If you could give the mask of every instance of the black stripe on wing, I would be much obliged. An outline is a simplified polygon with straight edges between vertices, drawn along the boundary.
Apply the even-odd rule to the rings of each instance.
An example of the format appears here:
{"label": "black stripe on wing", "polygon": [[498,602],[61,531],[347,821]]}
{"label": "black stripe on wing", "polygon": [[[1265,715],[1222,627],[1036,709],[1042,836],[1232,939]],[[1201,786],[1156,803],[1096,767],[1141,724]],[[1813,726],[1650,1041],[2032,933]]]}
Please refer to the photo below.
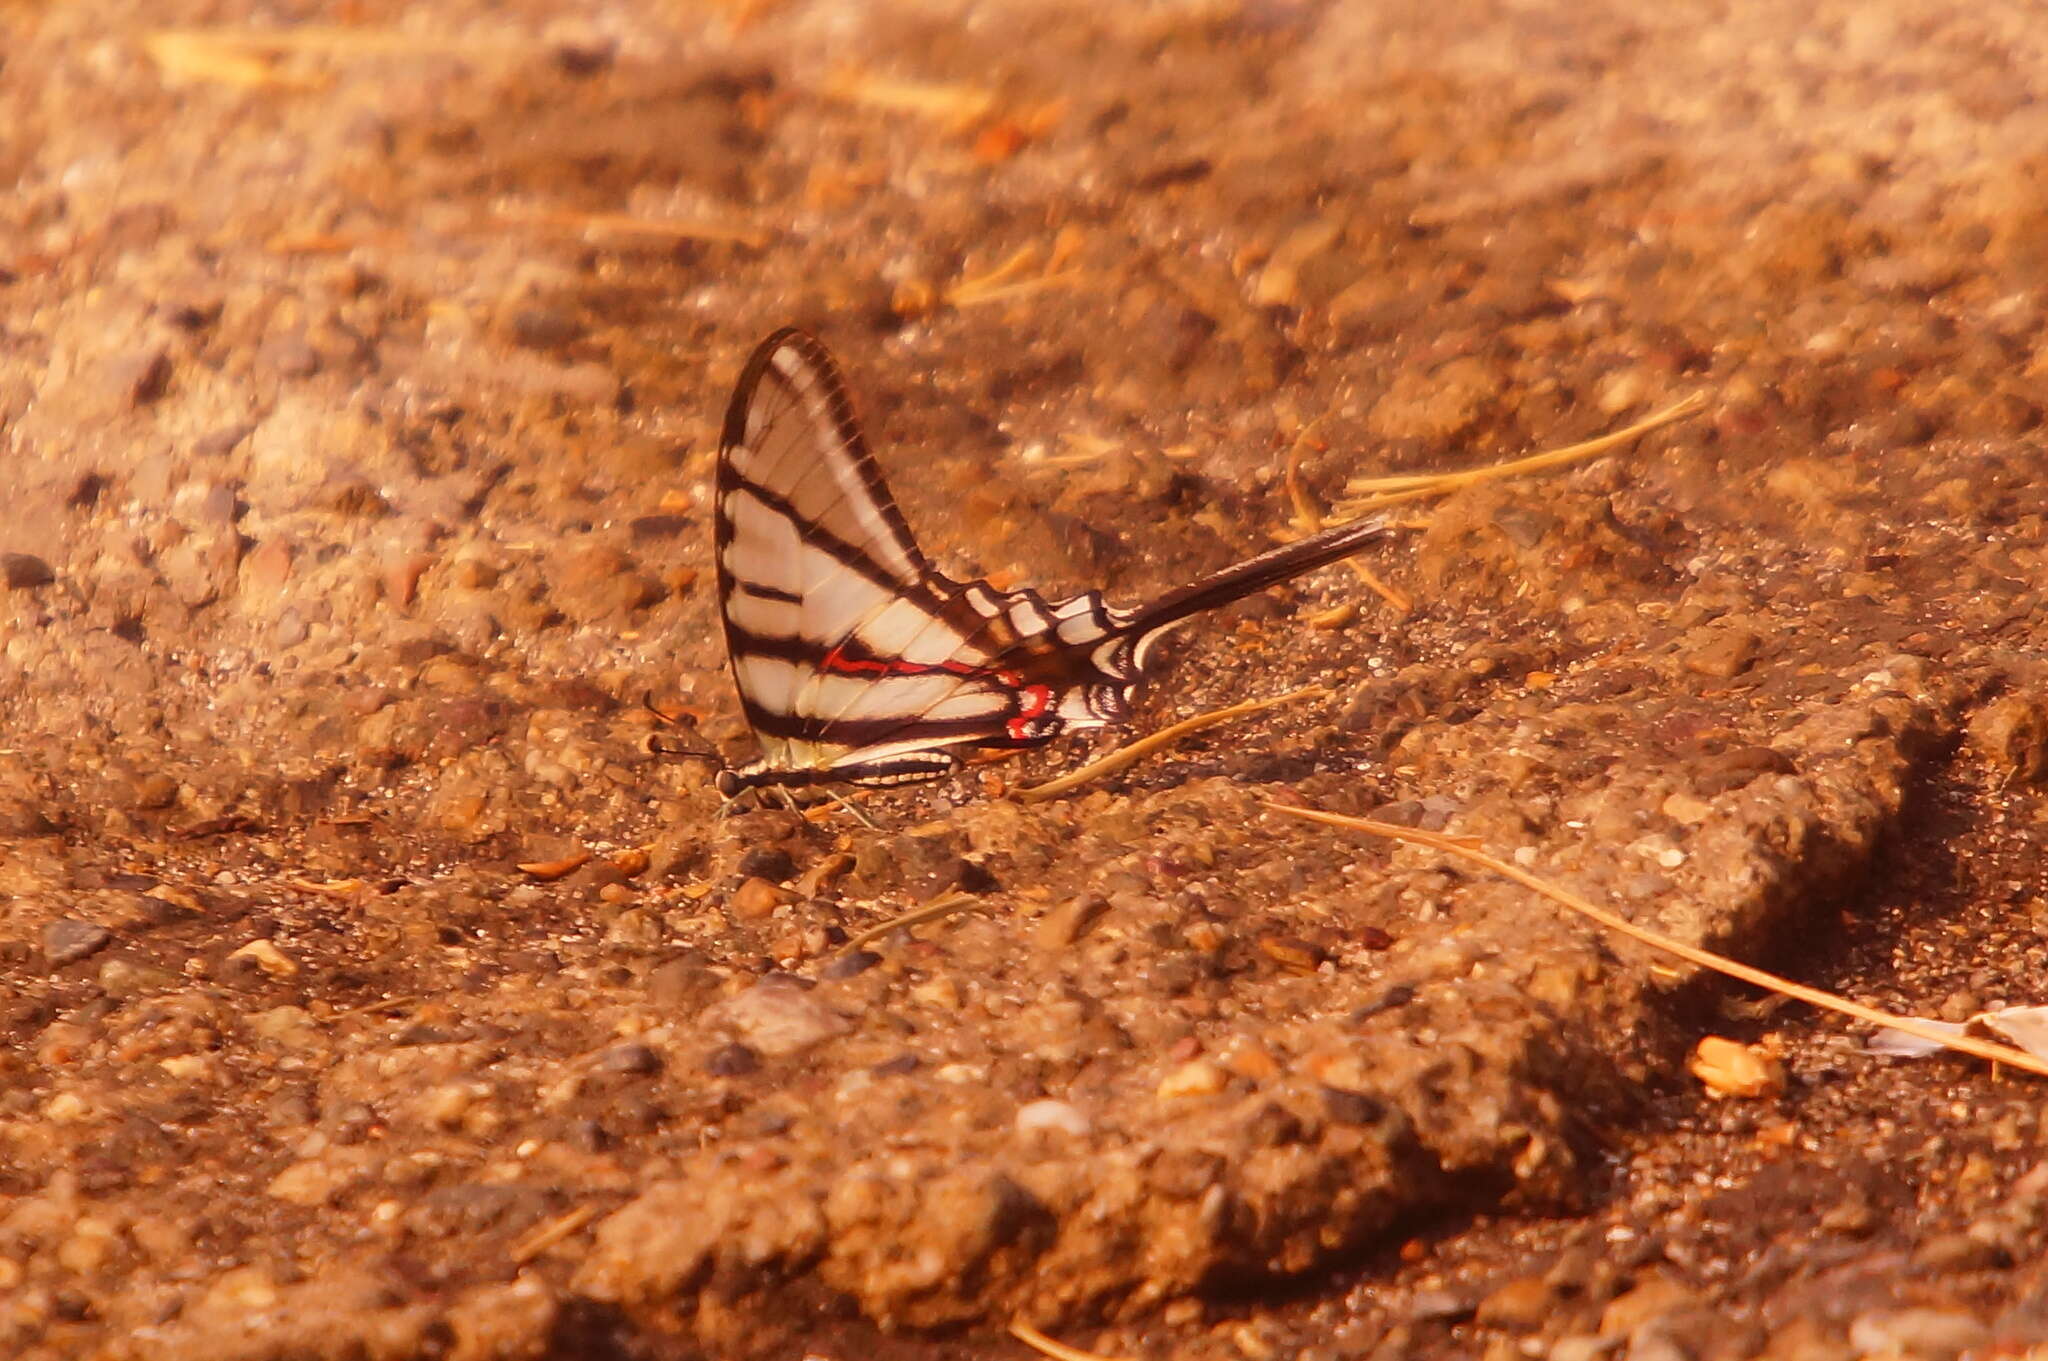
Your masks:
{"label": "black stripe on wing", "polygon": [[[723,531],[720,542],[729,542],[735,529],[727,520],[726,495],[737,494],[753,498],[761,508],[790,522],[802,542],[828,555],[847,570],[860,575],[877,586],[901,594],[919,590],[923,582],[905,583],[869,552],[800,513],[790,499],[735,472],[723,480],[718,515]],[[773,584],[734,576],[735,587],[765,599],[780,599],[801,603],[803,595]],[[896,512],[893,502],[876,508]]]}
{"label": "black stripe on wing", "polygon": [[[861,509],[872,512],[884,552],[874,560],[886,569],[885,557],[898,557],[908,570],[895,578],[906,585],[932,572],[866,444],[847,389],[836,363],[818,340],[795,328],[782,328],[764,339],[749,356],[728,405],[722,427],[718,487],[721,502],[732,481],[751,476],[735,461],[741,451],[766,448],[789,420],[801,422],[794,434],[810,436],[790,447],[793,454],[811,453],[817,462],[796,467],[793,477],[770,479],[788,484],[765,488],[791,501],[790,489],[820,465],[848,471],[857,485]],[[811,513],[803,518],[823,528],[827,516]],[[762,480],[758,472],[751,474],[758,487]]]}

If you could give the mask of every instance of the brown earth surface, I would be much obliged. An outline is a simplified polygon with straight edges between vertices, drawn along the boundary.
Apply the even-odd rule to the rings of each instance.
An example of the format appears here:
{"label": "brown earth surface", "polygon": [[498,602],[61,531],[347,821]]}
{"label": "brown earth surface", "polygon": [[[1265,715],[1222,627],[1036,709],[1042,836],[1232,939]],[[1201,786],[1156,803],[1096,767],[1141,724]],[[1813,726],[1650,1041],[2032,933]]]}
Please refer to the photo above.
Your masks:
{"label": "brown earth surface", "polygon": [[[0,845],[0,1355],[25,1358],[1023,1358],[1010,1321],[1133,1359],[1948,1357],[2048,1348],[2048,1143],[2038,1082],[1957,1057],[1875,1058],[1867,1032],[1675,964],[1457,862],[1268,813],[1274,799],[1451,831],[1662,930],[1894,1009],[1948,1018],[2042,999],[2048,708],[2042,415],[2048,387],[2048,27],[2026,3],[1612,4],[668,4],[37,5],[0,6]],[[1078,741],[844,814],[718,813],[709,762],[650,755],[647,690],[737,761],[751,754],[718,641],[706,507],[720,408],[747,350],[794,321],[841,353],[909,518],[944,569],[1134,600],[1269,545],[1291,520],[1286,463],[1324,506],[1354,477],[1467,467],[1590,437],[1695,392],[1705,413],[1575,469],[1417,503],[1368,566],[1416,598],[1404,615],[1337,567],[1206,620],[1166,649],[1136,727],[1315,683],[1331,693],[1210,732],[1061,801],[1007,797],[1105,744]],[[1684,1067],[1708,1034],[1780,1054],[1782,1091],[1714,1100]],[[964,909],[866,941],[859,934],[949,892]]]}

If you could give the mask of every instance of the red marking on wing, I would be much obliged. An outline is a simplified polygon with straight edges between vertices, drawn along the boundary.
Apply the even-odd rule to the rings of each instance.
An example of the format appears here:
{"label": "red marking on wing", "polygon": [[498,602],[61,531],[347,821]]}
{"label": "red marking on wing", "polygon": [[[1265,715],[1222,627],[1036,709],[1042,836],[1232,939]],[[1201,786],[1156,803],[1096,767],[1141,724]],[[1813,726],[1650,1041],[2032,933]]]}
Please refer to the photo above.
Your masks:
{"label": "red marking on wing", "polygon": [[1029,740],[1033,723],[1047,712],[1051,704],[1051,688],[1043,683],[1023,688],[1019,694],[1025,705],[1006,725],[1009,735],[1019,741]]}
{"label": "red marking on wing", "polygon": [[848,657],[838,646],[817,663],[820,670],[835,674],[913,676],[948,674],[969,678],[1005,679],[1005,674],[961,662],[915,663],[898,658],[893,659]]}
{"label": "red marking on wing", "polygon": [[821,671],[846,675],[920,676],[947,675],[999,684],[1014,689],[1023,687],[1022,675],[1013,670],[984,667],[954,660],[931,663],[918,663],[899,658],[860,658],[847,656],[841,647],[836,647],[817,663]]}

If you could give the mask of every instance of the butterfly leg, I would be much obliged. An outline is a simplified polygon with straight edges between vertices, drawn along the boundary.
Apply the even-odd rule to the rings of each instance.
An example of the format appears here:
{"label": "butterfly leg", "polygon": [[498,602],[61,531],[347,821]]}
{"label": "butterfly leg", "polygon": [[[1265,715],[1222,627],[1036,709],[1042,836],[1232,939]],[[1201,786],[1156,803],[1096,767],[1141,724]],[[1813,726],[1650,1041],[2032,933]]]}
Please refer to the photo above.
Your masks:
{"label": "butterfly leg", "polygon": [[882,830],[879,824],[869,817],[859,805],[844,796],[834,795],[831,800],[840,808],[852,816],[856,821],[869,830],[878,832]]}

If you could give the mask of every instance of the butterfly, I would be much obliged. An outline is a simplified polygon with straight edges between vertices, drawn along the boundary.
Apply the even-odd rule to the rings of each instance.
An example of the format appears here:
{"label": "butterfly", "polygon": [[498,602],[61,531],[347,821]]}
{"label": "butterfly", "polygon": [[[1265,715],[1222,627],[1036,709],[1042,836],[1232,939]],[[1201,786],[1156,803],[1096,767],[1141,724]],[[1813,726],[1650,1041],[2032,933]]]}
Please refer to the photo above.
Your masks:
{"label": "butterfly", "polygon": [[1188,618],[1350,555],[1388,533],[1379,521],[1351,522],[1258,555],[1134,608],[1117,608],[1092,591],[1054,602],[1030,589],[1000,590],[981,580],[955,581],[933,567],[915,540],[867,447],[837,366],[819,341],[797,329],[780,329],[760,343],[740,373],[722,428],[715,489],[715,552],[718,602],[741,708],[760,745],[759,760],[720,772],[716,785],[729,799],[752,789],[830,784],[891,786],[947,777],[973,749],[1039,747],[1064,733],[1128,722],[1131,698],[1157,641]]}

